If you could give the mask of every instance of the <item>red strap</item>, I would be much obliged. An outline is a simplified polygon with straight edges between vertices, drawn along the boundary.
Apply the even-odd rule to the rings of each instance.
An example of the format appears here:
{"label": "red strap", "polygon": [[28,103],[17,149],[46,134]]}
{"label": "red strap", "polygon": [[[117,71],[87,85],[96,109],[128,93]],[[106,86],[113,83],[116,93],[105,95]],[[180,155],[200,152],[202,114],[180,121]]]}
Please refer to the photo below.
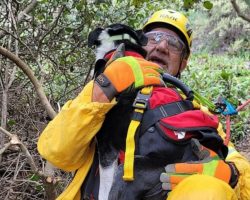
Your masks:
{"label": "red strap", "polygon": [[124,163],[125,155],[124,151],[120,150],[119,155],[119,160],[120,164],[123,164]]}

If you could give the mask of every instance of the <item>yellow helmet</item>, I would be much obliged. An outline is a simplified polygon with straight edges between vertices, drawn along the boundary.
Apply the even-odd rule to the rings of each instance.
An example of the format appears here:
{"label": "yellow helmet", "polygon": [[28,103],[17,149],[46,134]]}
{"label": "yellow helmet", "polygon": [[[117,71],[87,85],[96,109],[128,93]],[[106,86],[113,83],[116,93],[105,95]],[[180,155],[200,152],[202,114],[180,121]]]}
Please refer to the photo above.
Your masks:
{"label": "yellow helmet", "polygon": [[164,25],[169,25],[176,28],[176,29],[180,31],[180,33],[184,36],[185,42],[188,48],[189,54],[192,43],[192,30],[189,23],[188,19],[182,13],[172,10],[163,9],[163,10],[156,11],[149,19],[145,25],[143,27],[143,31],[145,32],[149,31],[149,27],[153,27],[151,26],[156,23],[161,23]]}

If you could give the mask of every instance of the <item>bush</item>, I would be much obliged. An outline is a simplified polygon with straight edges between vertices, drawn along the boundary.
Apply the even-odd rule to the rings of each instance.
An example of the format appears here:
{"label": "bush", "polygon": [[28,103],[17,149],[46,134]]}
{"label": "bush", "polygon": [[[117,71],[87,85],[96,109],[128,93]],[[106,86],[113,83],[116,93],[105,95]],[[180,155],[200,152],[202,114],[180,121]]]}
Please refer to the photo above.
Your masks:
{"label": "bush", "polygon": [[[199,93],[213,102],[216,102],[218,97],[221,96],[225,98],[237,108],[241,104],[250,98],[250,78],[249,80],[250,74],[249,65],[248,61],[250,60],[249,55],[242,55],[237,57],[226,54],[217,55],[213,55],[206,53],[200,54],[195,54],[191,57],[188,70],[183,73],[182,76],[183,81],[187,83],[191,88]],[[232,140],[237,140],[246,134],[249,130],[249,125],[250,111],[249,106],[247,108],[240,112],[237,116],[233,116],[231,122],[231,130]],[[226,121],[222,116],[222,122]]]}

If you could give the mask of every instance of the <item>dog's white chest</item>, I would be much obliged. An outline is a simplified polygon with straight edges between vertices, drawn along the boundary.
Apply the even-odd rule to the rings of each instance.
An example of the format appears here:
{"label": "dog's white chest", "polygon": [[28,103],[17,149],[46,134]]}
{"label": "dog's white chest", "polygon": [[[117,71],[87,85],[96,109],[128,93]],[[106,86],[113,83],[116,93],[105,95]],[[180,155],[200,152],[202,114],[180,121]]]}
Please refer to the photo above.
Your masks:
{"label": "dog's white chest", "polygon": [[103,168],[99,163],[100,177],[100,184],[99,191],[98,200],[108,200],[108,196],[113,182],[114,176],[118,166],[118,163],[117,158],[110,166]]}

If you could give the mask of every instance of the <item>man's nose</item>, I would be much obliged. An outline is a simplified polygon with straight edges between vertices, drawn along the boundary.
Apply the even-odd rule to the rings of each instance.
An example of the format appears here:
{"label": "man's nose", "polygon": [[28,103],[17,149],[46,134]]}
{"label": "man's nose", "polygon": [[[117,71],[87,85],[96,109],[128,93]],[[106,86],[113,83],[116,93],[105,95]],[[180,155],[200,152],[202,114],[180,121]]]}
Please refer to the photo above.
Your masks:
{"label": "man's nose", "polygon": [[164,53],[168,54],[169,52],[167,40],[163,40],[159,42],[156,46],[156,50],[161,52]]}

